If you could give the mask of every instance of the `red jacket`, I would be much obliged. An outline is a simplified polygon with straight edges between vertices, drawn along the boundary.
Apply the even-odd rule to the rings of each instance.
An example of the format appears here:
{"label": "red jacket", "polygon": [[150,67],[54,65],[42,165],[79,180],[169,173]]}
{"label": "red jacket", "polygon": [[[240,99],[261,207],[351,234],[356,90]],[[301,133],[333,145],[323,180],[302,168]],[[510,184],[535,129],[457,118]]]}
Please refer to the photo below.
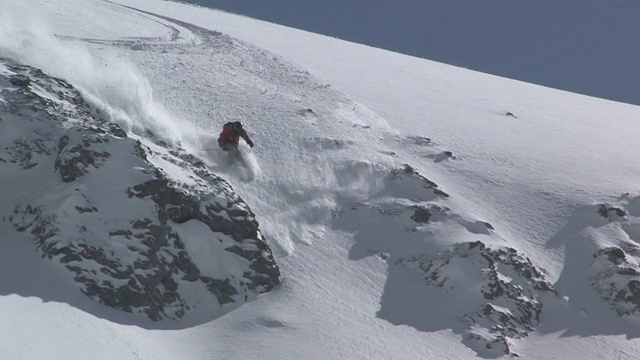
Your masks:
{"label": "red jacket", "polygon": [[240,136],[253,148],[253,143],[244,129],[237,131],[233,130],[230,128],[224,128],[220,134],[218,139],[218,143],[220,147],[222,147],[227,144],[238,145]]}

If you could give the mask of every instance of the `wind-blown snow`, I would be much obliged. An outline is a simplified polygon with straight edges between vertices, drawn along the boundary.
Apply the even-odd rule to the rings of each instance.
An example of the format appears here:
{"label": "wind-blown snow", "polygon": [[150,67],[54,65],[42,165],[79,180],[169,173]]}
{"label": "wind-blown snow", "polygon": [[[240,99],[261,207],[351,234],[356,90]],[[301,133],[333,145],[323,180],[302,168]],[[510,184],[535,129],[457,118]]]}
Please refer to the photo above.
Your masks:
{"label": "wind-blown snow", "polygon": [[[150,83],[130,61],[110,51],[102,51],[89,47],[85,43],[110,44],[115,39],[133,34],[137,35],[123,40],[131,43],[166,39],[172,39],[172,31],[178,31],[156,20],[146,18],[130,12],[115,11],[115,18],[126,24],[139,24],[126,32],[105,33],[98,27],[99,23],[87,27],[87,32],[60,24],[64,28],[72,28],[69,32],[55,33],[50,29],[49,16],[52,10],[55,18],[59,17],[64,13],[72,19],[76,12],[68,9],[69,4],[65,4],[60,8],[49,5],[44,8],[36,7],[40,12],[32,13],[25,4],[15,5],[21,12],[11,11],[0,14],[2,21],[0,37],[0,45],[5,55],[13,58],[17,61],[27,63],[42,69],[51,75],[66,79],[85,92],[86,99],[93,103],[99,111],[126,130],[141,134],[146,131],[155,133],[168,140],[179,141],[181,133],[190,127],[188,123],[181,123],[160,104],[153,101],[153,91]],[[101,7],[114,8],[105,3],[98,3],[98,8],[84,12],[92,15],[85,18],[82,13],[76,15],[92,22],[96,18],[104,18],[98,15]],[[111,28],[105,23],[102,28]],[[83,41],[70,41],[75,38]],[[100,38],[107,35],[106,39]]]}
{"label": "wind-blown snow", "polygon": [[[1,222],[4,289],[0,301],[11,326],[0,331],[2,354],[11,357],[85,358],[97,351],[104,358],[326,359],[452,358],[492,357],[463,341],[469,326],[459,318],[474,318],[479,296],[448,309],[447,296],[423,278],[428,273],[418,265],[448,257],[461,266],[444,266],[441,275],[451,279],[453,286],[483,285],[483,267],[471,257],[448,251],[453,245],[481,242],[494,247],[506,246],[527,255],[560,295],[543,312],[539,327],[511,341],[512,350],[527,358],[608,358],[615,351],[620,358],[632,358],[640,345],[637,332],[600,299],[590,283],[594,277],[612,275],[622,287],[627,280],[604,270],[606,255],[591,269],[593,253],[604,246],[622,246],[624,235],[602,225],[609,220],[597,215],[598,204],[633,209],[634,202],[619,199],[624,192],[637,197],[638,153],[635,148],[638,108],[495,77],[205,9],[155,0],[117,2],[144,12],[101,1],[61,1],[21,3],[3,0],[0,27],[0,56],[9,56],[72,82],[101,111],[138,137],[151,133],[169,143],[180,143],[231,183],[251,207],[275,251],[285,279],[280,289],[211,322],[179,330],[150,330],[151,325],[129,326],[106,308],[60,290],[73,287],[54,278],[30,250],[27,241]],[[243,120],[257,147],[240,146],[250,164],[245,168],[228,165],[215,140],[223,122]],[[495,266],[498,280],[518,284],[517,271]],[[590,247],[583,251],[571,241],[588,237]],[[565,274],[585,273],[579,284],[572,284]],[[479,324],[472,332],[489,338],[493,335]],[[495,304],[494,313],[509,314],[508,308]],[[38,9],[40,20],[36,19],[24,9]],[[616,224],[634,237],[635,229]],[[190,243],[195,248],[206,248],[208,244]],[[597,228],[590,236],[582,231]]]}

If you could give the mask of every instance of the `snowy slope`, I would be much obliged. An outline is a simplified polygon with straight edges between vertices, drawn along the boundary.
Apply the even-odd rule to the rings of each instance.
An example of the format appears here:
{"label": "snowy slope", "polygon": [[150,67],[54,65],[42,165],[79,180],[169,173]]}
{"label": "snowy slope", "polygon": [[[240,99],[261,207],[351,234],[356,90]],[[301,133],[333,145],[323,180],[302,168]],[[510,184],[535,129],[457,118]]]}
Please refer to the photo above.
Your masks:
{"label": "snowy slope", "polygon": [[618,0],[611,2],[592,0],[569,0],[560,2],[552,0],[523,1],[493,0],[479,2],[474,0],[453,0],[445,2],[435,0],[403,1],[401,5],[382,0],[360,1],[327,0],[320,2],[302,2],[294,0],[279,0],[275,3],[257,3],[228,0],[188,0],[183,2],[194,3],[288,26],[457,66],[546,86],[633,104],[640,104],[638,64],[640,60],[640,50],[633,45],[633,36],[640,31],[640,8],[634,0]]}
{"label": "snowy slope", "polygon": [[[184,147],[232,185],[251,207],[284,275],[281,288],[210,322],[195,326],[178,322],[155,326],[131,326],[128,317],[78,296],[61,295],[61,290],[78,291],[34,256],[35,249],[3,222],[3,272],[2,315],[16,325],[2,330],[2,352],[12,358],[85,358],[96,348],[103,358],[277,358],[282,359],[369,358],[492,358],[509,352],[530,358],[632,358],[639,347],[634,321],[639,307],[635,292],[638,273],[636,176],[638,158],[633,146],[638,108],[502,79],[214,11],[160,1],[119,1],[144,12],[101,1],[53,1],[38,7],[4,0],[0,53],[67,80],[100,108],[111,109],[111,120],[137,137],[151,136]],[[229,167],[214,145],[221,123],[243,120],[257,147],[243,150],[250,164],[247,168]]]}
{"label": "snowy slope", "polygon": [[72,85],[29,66],[15,64],[8,59],[0,59],[1,181],[7,184],[2,206],[3,223],[13,226],[14,236],[31,239],[44,259],[51,261],[51,267],[78,282],[78,290],[110,307],[158,321],[163,319],[188,320],[198,323],[217,317],[279,284],[279,271],[250,208],[227,182],[206,169],[203,163],[177,146],[172,146],[148,133],[146,138],[129,135],[111,120],[101,105],[89,103]]}

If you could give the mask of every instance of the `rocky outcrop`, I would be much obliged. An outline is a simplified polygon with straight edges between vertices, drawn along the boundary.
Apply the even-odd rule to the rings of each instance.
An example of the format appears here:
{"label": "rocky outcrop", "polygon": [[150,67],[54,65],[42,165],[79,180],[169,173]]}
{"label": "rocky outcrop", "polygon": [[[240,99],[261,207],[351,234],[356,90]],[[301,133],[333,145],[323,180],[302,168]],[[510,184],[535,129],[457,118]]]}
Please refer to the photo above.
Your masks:
{"label": "rocky outcrop", "polygon": [[572,233],[565,233],[564,236],[572,239],[567,250],[569,254],[579,254],[586,258],[580,259],[583,267],[575,269],[575,273],[569,274],[574,282],[577,277],[591,286],[596,296],[602,301],[608,305],[612,312],[620,316],[640,317],[640,228],[638,224],[640,213],[640,198],[634,198],[625,193],[616,203],[598,204],[584,207],[578,210],[567,225],[567,229],[572,229]]}
{"label": "rocky outcrop", "polygon": [[625,210],[618,206],[615,206],[603,204],[599,204],[597,207],[598,214],[604,218],[608,219],[610,221],[616,221],[628,215]]}
{"label": "rocky outcrop", "polygon": [[[373,255],[387,262],[389,274],[378,315],[395,324],[406,324],[422,331],[449,329],[461,334],[463,343],[483,357],[492,358],[508,355],[518,356],[513,346],[514,340],[528,336],[540,324],[544,300],[560,298],[541,270],[525,255],[510,247],[486,245],[496,243],[495,228],[488,222],[467,217],[456,212],[449,200],[449,195],[410,165],[388,171],[372,172],[378,178],[379,190],[363,201],[352,203],[335,216],[335,226],[355,233],[356,242],[349,254],[354,260]],[[487,240],[464,242],[445,246],[437,234],[444,229],[450,230],[462,237]],[[411,272],[419,276],[422,282],[410,282]],[[433,305],[440,301],[447,301],[447,307]],[[405,307],[401,311],[396,307],[400,304]]]}
{"label": "rocky outcrop", "polygon": [[492,352],[498,355],[503,354],[516,355],[511,346],[510,340],[525,337],[539,325],[543,306],[542,297],[547,294],[555,296],[555,291],[544,275],[529,259],[512,248],[505,247],[495,248],[489,247],[478,241],[469,243],[460,243],[447,252],[435,257],[425,256],[402,259],[397,263],[419,272],[427,284],[451,293],[452,297],[465,299],[455,308],[462,313],[457,314],[460,319],[468,323],[468,329],[463,333],[464,340],[470,347],[485,352]]}
{"label": "rocky outcrop", "polygon": [[611,246],[598,249],[594,255],[594,263],[591,268],[600,269],[591,278],[591,283],[603,300],[607,302],[618,315],[640,315],[640,265],[640,247],[632,243],[623,243],[618,246]]}
{"label": "rocky outcrop", "polygon": [[432,191],[435,195],[446,198],[450,196],[443,191],[439,189],[437,184],[419,173],[417,170],[408,164],[405,164],[403,168],[393,170],[390,175],[390,180],[395,181],[400,180],[406,182],[417,182],[421,184],[424,189],[428,189]]}
{"label": "rocky outcrop", "polygon": [[0,115],[3,132],[0,136],[0,170],[5,181],[15,182],[20,193],[2,197],[12,202],[13,214],[7,218],[17,231],[33,239],[45,259],[62,265],[86,295],[112,307],[128,312],[141,314],[153,320],[180,319],[196,308],[204,306],[217,316],[227,311],[226,304],[240,304],[274,288],[280,282],[280,274],[269,247],[250,208],[226,181],[209,171],[200,161],[177,146],[170,146],[162,142],[128,135],[117,125],[101,120],[73,86],[59,79],[52,78],[33,68],[0,61]]}

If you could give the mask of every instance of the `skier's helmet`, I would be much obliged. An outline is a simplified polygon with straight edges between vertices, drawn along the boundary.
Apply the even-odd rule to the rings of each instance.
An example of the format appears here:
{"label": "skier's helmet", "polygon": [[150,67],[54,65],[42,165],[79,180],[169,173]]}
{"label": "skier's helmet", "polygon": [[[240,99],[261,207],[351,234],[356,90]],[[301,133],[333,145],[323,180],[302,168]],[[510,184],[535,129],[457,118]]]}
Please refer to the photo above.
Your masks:
{"label": "skier's helmet", "polygon": [[231,128],[236,131],[238,131],[242,130],[242,123],[239,121],[237,121],[232,124],[231,123]]}

